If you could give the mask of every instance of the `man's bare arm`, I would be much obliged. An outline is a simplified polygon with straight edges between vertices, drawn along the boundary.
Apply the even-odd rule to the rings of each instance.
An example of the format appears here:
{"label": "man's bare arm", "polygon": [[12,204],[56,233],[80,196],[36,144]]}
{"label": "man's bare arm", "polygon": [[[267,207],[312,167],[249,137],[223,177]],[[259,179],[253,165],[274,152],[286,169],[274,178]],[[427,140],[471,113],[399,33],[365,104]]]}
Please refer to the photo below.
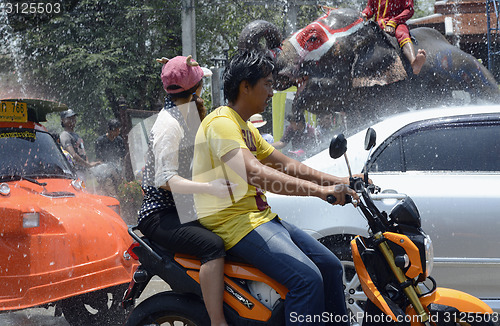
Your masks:
{"label": "man's bare arm", "polygon": [[[256,187],[275,193],[284,195],[307,196],[314,196],[326,200],[327,195],[334,195],[337,199],[336,204],[344,204],[345,193],[357,199],[358,197],[356,193],[340,182],[335,186],[325,186],[315,182],[314,177],[310,180],[298,178],[291,174],[284,173],[276,168],[280,162],[279,158],[268,160],[269,165],[265,165],[258,161],[248,149],[234,149],[221,158],[226,164],[250,184]],[[290,163],[290,161],[286,160],[286,166],[293,169],[294,163]],[[337,178],[334,180],[341,180]]]}
{"label": "man's bare arm", "polygon": [[91,165],[79,155],[78,154],[75,150],[71,144],[64,149],[66,150],[70,153],[72,157],[75,161],[77,163],[80,165],[87,167],[90,167]]}
{"label": "man's bare arm", "polygon": [[278,170],[291,176],[325,186],[329,186],[339,184],[349,184],[349,177],[339,177],[318,171],[294,159],[290,158],[278,151],[275,151],[261,162],[264,164]]}
{"label": "man's bare arm", "polygon": [[281,149],[287,145],[287,144],[283,142],[280,140],[281,141],[277,141],[273,143],[272,142],[272,146],[277,149]]}

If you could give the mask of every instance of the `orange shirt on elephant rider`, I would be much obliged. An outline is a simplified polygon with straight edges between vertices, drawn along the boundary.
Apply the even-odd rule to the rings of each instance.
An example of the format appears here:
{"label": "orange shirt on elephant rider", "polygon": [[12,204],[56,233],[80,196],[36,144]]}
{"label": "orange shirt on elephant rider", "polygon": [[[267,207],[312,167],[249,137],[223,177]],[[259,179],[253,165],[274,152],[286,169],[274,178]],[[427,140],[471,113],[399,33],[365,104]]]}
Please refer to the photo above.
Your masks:
{"label": "orange shirt on elephant rider", "polygon": [[414,4],[413,0],[368,0],[366,8],[361,12],[361,16],[365,19],[369,19],[373,18],[385,32],[392,36],[395,36],[403,52],[408,59],[412,67],[414,74],[419,74],[422,67],[426,59],[426,53],[424,49],[419,49],[416,54],[410,36],[408,27],[405,22],[414,15]]}

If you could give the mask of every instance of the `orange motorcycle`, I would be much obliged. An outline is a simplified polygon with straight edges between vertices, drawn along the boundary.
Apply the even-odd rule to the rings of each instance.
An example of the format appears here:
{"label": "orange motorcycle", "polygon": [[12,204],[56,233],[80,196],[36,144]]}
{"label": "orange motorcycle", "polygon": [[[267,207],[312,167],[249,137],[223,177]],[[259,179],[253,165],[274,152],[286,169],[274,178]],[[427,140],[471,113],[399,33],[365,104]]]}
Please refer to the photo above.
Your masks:
{"label": "orange motorcycle", "polygon": [[34,307],[55,307],[56,315],[64,314],[65,319],[72,325],[114,325],[122,323],[126,316],[119,304],[137,266],[126,252],[132,240],[127,232],[127,227],[120,215],[119,201],[110,197],[93,195],[86,191],[81,181],[77,179],[72,167],[56,141],[42,124],[49,113],[67,110],[67,106],[57,102],[34,99],[2,99],[0,103],[0,300],[0,313]]}
{"label": "orange motorcycle", "polygon": [[[435,281],[430,277],[433,259],[431,240],[420,227],[420,216],[412,199],[402,194],[379,194],[377,187],[370,183],[366,173],[364,179],[350,177],[350,186],[361,196],[357,206],[368,221],[371,232],[369,237],[357,237],[351,243],[355,267],[368,300],[362,316],[348,316],[348,320],[337,320],[338,316],[332,316],[326,313],[319,316],[305,316],[289,315],[289,321],[313,325],[318,322],[327,323],[348,322],[355,323],[362,318],[364,326],[375,324],[393,324],[437,326],[452,325],[498,325],[498,316],[481,300],[462,292],[437,287]],[[129,249],[130,255],[141,262],[123,300],[124,308],[130,308],[154,275],[158,276],[170,285],[171,291],[161,292],[146,299],[133,310],[127,320],[127,326],[148,325],[173,325],[175,321],[186,325],[211,325],[203,303],[199,281],[200,262],[195,258],[170,252],[166,249],[140,235],[134,226],[128,231],[136,241]],[[284,305],[287,289],[255,268],[234,257],[228,257],[225,266],[224,312],[230,325],[285,325]],[[334,159],[344,155],[347,147],[344,135],[338,135],[331,141],[330,154]],[[372,200],[376,195],[399,200],[389,214],[379,211]],[[375,141],[374,130],[368,130],[365,148],[373,148]],[[330,195],[327,200],[332,203],[337,200]]]}
{"label": "orange motorcycle", "polygon": [[[419,211],[411,198],[403,194],[391,194],[381,193],[379,188],[368,183],[368,174],[365,167],[364,178],[350,178],[350,187],[360,195],[360,201],[357,205],[368,222],[370,232],[368,237],[359,236],[351,241],[351,247],[354,265],[364,292],[368,299],[364,309],[363,325],[397,324],[412,325],[499,325],[499,317],[487,304],[469,294],[455,290],[437,287],[436,281],[430,276],[433,264],[433,250],[431,238],[421,229],[421,221]],[[346,154],[347,142],[343,135],[337,135],[332,141],[330,147],[330,156],[335,159]],[[374,199],[392,199],[398,201],[389,213],[381,212],[374,203]],[[365,139],[365,149],[370,150],[375,146],[376,138],[375,131],[369,127]]]}

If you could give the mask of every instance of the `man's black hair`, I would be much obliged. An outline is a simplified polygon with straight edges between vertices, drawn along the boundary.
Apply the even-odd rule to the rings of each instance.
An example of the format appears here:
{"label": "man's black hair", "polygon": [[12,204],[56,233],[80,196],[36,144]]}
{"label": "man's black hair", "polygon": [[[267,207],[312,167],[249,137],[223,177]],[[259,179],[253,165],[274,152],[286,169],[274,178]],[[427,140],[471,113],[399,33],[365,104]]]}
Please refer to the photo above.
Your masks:
{"label": "man's black hair", "polygon": [[267,76],[273,72],[274,66],[271,58],[265,52],[254,50],[240,50],[232,57],[227,66],[223,75],[224,87],[224,97],[230,102],[235,102],[239,94],[239,86],[241,82],[246,80],[253,87],[258,81],[258,80]]}
{"label": "man's black hair", "polygon": [[108,130],[113,130],[117,129],[121,127],[121,124],[119,120],[115,119],[110,119],[108,122]]}

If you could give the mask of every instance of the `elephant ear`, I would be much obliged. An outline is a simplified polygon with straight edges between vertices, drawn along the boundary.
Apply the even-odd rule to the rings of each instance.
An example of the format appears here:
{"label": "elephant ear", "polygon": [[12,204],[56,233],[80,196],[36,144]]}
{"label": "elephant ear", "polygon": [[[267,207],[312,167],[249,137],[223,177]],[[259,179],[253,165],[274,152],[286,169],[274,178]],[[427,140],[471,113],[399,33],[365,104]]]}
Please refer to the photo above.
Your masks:
{"label": "elephant ear", "polygon": [[352,85],[354,88],[361,87],[369,87],[377,85],[381,86],[393,83],[407,78],[408,76],[400,56],[401,52],[396,42],[391,42],[387,34],[380,29],[373,21],[368,23],[374,23],[369,26],[367,35],[362,36],[367,38],[362,46],[360,46],[356,52],[355,59],[351,70],[352,80]]}

